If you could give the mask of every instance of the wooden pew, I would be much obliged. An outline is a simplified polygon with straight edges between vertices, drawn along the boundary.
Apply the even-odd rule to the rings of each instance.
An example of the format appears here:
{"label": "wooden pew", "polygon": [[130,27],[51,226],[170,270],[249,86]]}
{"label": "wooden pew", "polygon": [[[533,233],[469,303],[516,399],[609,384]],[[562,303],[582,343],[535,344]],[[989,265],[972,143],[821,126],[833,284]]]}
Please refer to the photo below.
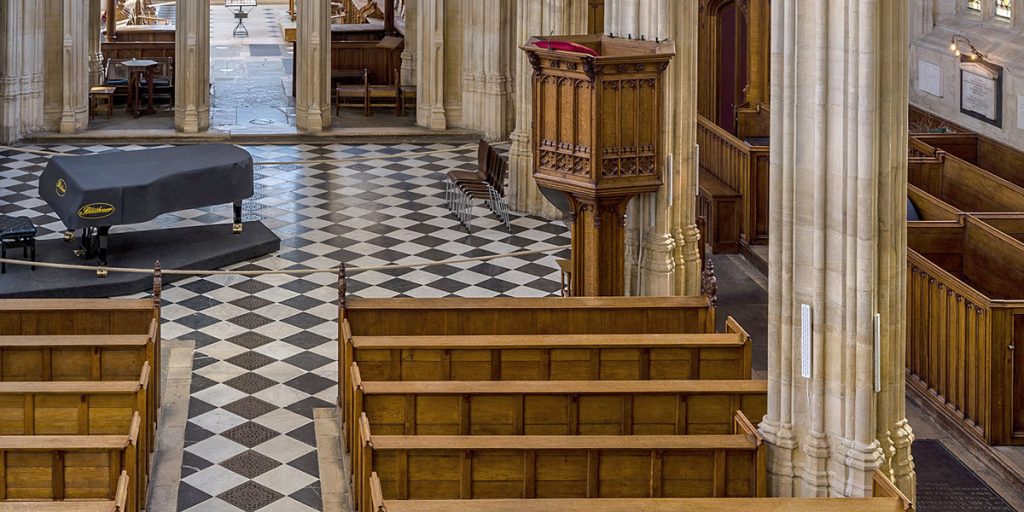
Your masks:
{"label": "wooden pew", "polygon": [[[3,472],[4,484],[0,489],[0,502],[8,510],[87,510],[86,506],[108,511],[108,506],[121,501],[125,504],[120,510],[137,512],[140,507],[137,483],[132,480],[141,470],[137,467],[136,446],[142,420],[136,415],[127,434],[78,436],[74,435],[0,436],[0,468]],[[83,500],[82,507],[78,506],[77,500]]]}
{"label": "wooden pew", "polygon": [[[152,369],[146,361],[136,381],[75,382],[0,382],[0,435],[112,435],[129,431],[135,418],[148,425],[147,395]],[[132,481],[138,485],[138,495],[143,503],[147,494],[149,462],[153,441],[147,428],[141,428],[137,445],[150,448],[137,450],[137,466],[141,470]]]}
{"label": "wooden pew", "polygon": [[1020,186],[1024,186],[1024,175],[1021,171],[1024,167],[1024,152],[975,133],[945,133],[941,134],[913,134],[914,139],[954,156]]}
{"label": "wooden pew", "polygon": [[110,499],[82,499],[59,501],[0,501],[0,512],[124,512],[128,510],[127,505],[130,481],[127,471],[122,471],[118,478],[115,491]]}
{"label": "wooden pew", "polygon": [[586,498],[624,497],[635,498],[674,497],[765,497],[765,446],[758,432],[740,411],[735,417],[736,433],[731,435],[647,436],[394,436],[372,435],[367,421],[362,422],[360,444],[354,467],[354,498],[361,512],[371,511],[372,504],[368,484],[373,471],[380,475],[384,499]]}
{"label": "wooden pew", "polygon": [[710,333],[715,331],[714,311],[706,297],[551,297],[547,298],[495,298],[484,301],[475,298],[385,299],[354,298],[343,301],[340,318],[348,318],[354,336],[457,335],[561,334],[654,334]]}
{"label": "wooden pew", "polygon": [[[741,245],[763,245],[768,243],[769,167],[769,156],[770,148],[760,140],[752,144],[735,136],[702,116],[698,116],[697,129],[697,142],[700,147],[701,175],[699,181],[700,202],[704,203],[704,214],[698,206],[698,216],[706,214],[711,232],[710,237],[714,252],[737,252]],[[730,194],[736,194],[734,203]]]}
{"label": "wooden pew", "polygon": [[378,474],[372,473],[370,479],[371,510],[375,512],[639,512],[867,512],[905,512],[914,510],[896,497],[850,498],[653,498],[527,499],[421,500],[384,500]]}
{"label": "wooden pew", "polygon": [[948,204],[953,208],[965,212],[1024,212],[1024,188],[951,154],[933,147],[918,139],[911,139],[911,154],[908,161],[908,183]]}
{"label": "wooden pew", "polygon": [[[357,363],[353,363],[348,387],[353,399],[353,406],[346,410],[346,425],[359,425],[359,416],[365,414],[374,432],[385,435],[675,435],[732,433],[734,412],[740,409],[747,417],[760,418],[765,415],[767,403],[767,380],[580,381],[482,381],[410,382],[362,381]],[[346,448],[351,447],[359,436],[356,427],[348,431]]]}
{"label": "wooden pew", "polygon": [[366,378],[377,381],[402,380],[433,381],[456,380],[692,380],[701,379],[735,380],[751,378],[751,338],[736,321],[729,317],[724,334],[490,335],[455,336],[438,335],[418,336],[353,336],[348,319],[341,319],[341,335],[339,339],[340,389],[342,410],[350,410],[352,405],[345,384],[350,381],[349,372],[352,362],[359,362]]}
{"label": "wooden pew", "polygon": [[[137,379],[141,371],[147,367],[152,368],[152,374],[158,376],[158,349],[157,339],[158,325],[156,320],[150,318],[149,335],[0,335],[0,382],[132,381]],[[158,385],[148,386],[146,397],[146,406],[143,411],[148,427],[144,445],[151,453],[155,447],[155,433],[159,403]]]}
{"label": "wooden pew", "polygon": [[1024,244],[1012,235],[1021,236],[1021,223],[1006,221],[997,228],[974,216],[967,216],[963,223],[908,227],[907,388],[938,413],[945,415],[969,435],[988,443],[1024,445],[1024,393],[1013,392],[1024,388],[1024,350],[1016,349],[1024,344]]}
{"label": "wooden pew", "polygon": [[919,214],[921,220],[917,221],[908,221],[913,225],[923,225],[920,223],[945,222],[951,222],[958,223],[962,221],[964,213],[930,194],[913,185],[908,184],[908,197],[915,207]]}

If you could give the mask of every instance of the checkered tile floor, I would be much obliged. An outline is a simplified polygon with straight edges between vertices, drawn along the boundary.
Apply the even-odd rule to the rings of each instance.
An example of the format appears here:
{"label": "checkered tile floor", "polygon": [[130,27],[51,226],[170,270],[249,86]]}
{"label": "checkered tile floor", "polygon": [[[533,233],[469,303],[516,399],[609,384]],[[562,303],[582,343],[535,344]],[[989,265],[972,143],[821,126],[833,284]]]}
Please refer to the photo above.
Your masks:
{"label": "checkered tile floor", "polygon": [[[196,349],[178,509],[184,511],[301,511],[322,509],[311,409],[332,406],[337,393],[336,275],[316,274],[307,277],[267,276],[255,279],[232,276],[195,278],[169,286],[164,292],[163,337],[196,340]],[[556,247],[570,243],[563,224],[524,216],[514,217],[511,236],[488,211],[479,206],[472,236],[467,236],[443,204],[445,170],[475,168],[476,150],[453,145],[331,145],[246,146],[258,161],[295,161],[383,156],[400,153],[453,150],[439,154],[350,162],[256,167],[256,195],[244,204],[245,220],[261,220],[282,238],[280,253],[233,267],[245,269],[328,268],[343,260],[350,267],[419,262]],[[415,270],[373,271],[352,274],[348,293],[364,297],[438,297],[543,296],[557,293],[559,286],[555,258],[565,254],[505,258],[483,263],[438,266]],[[0,150],[0,213],[31,216],[44,237],[57,237],[64,228],[36,193],[36,178],[46,162],[46,157]],[[167,214],[136,229],[230,222],[230,205]],[[28,147],[81,154],[109,151],[111,145]],[[141,146],[124,146],[117,149],[132,150]]]}

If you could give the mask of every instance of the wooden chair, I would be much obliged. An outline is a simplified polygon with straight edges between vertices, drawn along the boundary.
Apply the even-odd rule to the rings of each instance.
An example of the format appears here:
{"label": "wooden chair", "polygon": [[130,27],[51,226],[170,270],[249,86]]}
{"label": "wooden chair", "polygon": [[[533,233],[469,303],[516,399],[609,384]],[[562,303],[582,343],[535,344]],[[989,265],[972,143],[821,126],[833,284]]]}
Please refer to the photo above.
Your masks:
{"label": "wooden chair", "polygon": [[[405,116],[405,110],[411,101],[412,108],[415,109],[416,107],[417,85],[413,84],[411,85],[400,85],[399,92],[400,116]],[[395,79],[396,83],[401,83],[401,74],[400,70],[396,70],[396,75]]]}
{"label": "wooden chair", "polygon": [[340,115],[342,106],[347,106],[345,100],[357,99],[363,101],[365,110],[366,92],[366,87],[368,83],[368,69],[363,69],[361,74],[362,78],[362,83],[357,85],[353,84],[340,84],[335,88],[336,115]]}
{"label": "wooden chair", "polygon": [[400,101],[401,96],[400,89],[399,71],[395,69],[393,84],[387,85],[372,85],[368,83],[368,77],[364,78],[366,89],[366,100],[364,104],[364,113],[367,117],[371,115],[371,107],[377,106],[394,107],[396,116],[401,116]]}

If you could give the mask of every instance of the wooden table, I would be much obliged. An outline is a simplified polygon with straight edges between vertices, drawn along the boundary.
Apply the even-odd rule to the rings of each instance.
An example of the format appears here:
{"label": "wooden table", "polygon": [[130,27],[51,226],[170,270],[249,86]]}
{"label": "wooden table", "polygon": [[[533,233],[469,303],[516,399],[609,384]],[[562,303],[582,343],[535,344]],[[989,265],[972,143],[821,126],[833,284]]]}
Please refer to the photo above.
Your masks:
{"label": "wooden table", "polygon": [[116,91],[116,87],[109,87],[99,86],[97,87],[91,87],[89,92],[90,108],[90,120],[97,114],[101,99],[107,108],[107,118],[110,119],[113,113],[114,99],[114,95]]}
{"label": "wooden table", "polygon": [[[151,114],[155,113],[153,98],[154,94],[154,73],[159,65],[156,61],[145,59],[134,59],[122,62],[129,74],[127,112],[137,118],[142,114]],[[141,100],[139,92],[141,85],[141,79],[143,74],[145,74],[148,96],[147,107],[145,111],[140,112],[141,106]]]}

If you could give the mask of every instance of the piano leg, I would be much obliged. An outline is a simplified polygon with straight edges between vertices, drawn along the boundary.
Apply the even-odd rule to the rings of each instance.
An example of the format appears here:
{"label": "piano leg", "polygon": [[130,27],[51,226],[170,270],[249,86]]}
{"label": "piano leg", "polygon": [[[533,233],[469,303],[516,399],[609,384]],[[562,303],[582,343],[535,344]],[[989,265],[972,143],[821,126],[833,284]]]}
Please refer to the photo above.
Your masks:
{"label": "piano leg", "polygon": [[107,259],[109,226],[103,226],[98,228],[97,239],[98,237],[98,254],[99,264],[101,268],[97,270],[97,276],[103,278],[107,277],[107,270],[103,267],[107,267],[108,263]]}
{"label": "piano leg", "polygon": [[242,201],[238,201],[233,203],[234,222],[232,228],[233,234],[241,234],[243,230],[242,217]]}

